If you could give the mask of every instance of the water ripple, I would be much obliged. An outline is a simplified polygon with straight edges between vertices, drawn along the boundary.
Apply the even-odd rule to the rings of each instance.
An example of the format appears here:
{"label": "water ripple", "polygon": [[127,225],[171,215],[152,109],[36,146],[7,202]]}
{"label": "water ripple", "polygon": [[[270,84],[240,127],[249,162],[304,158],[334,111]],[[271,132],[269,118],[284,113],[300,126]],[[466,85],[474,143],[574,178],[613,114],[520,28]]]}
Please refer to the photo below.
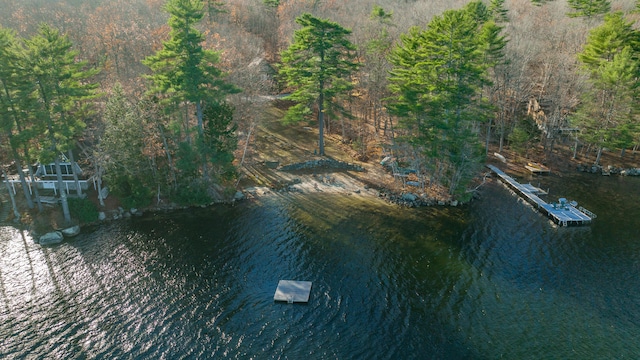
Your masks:
{"label": "water ripple", "polygon": [[[627,357],[640,350],[633,339],[640,329],[640,303],[636,295],[639,291],[640,246],[632,240],[632,232],[599,225],[581,229],[559,229],[498,186],[489,186],[483,199],[466,208],[401,209],[352,197],[311,196],[303,197],[272,196],[242,206],[192,210],[170,214],[158,214],[106,225],[55,247],[39,247],[25,234],[10,228],[0,228],[0,338],[0,355],[4,358],[46,357],[65,358],[258,358],[279,359],[302,358],[374,358],[378,359],[463,358],[539,358],[551,354],[561,357]],[[272,302],[278,279],[312,280],[310,303],[293,305]]]}

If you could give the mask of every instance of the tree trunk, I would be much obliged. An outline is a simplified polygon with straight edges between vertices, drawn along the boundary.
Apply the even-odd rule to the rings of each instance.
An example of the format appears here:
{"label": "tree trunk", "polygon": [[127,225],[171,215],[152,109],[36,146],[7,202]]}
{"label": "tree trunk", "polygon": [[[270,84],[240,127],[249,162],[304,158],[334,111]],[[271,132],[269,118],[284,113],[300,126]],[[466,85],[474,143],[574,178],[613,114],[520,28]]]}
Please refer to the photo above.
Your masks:
{"label": "tree trunk", "polygon": [[594,163],[595,165],[599,165],[599,164],[603,150],[603,148],[601,145],[598,149],[596,159]]}
{"label": "tree trunk", "polygon": [[[28,147],[25,145],[23,145],[23,150],[27,164],[29,178],[32,184],[36,183],[35,182],[35,176],[31,165],[32,163]],[[32,187],[35,198],[39,213],[43,211],[43,208],[39,193],[37,186]],[[22,128],[16,118],[16,127],[19,132],[21,132]]]}
{"label": "tree trunk", "polygon": [[[392,144],[395,144],[395,130],[393,124],[393,119],[391,115],[387,113],[387,117],[389,122],[389,127],[391,134],[391,140]],[[386,134],[386,130],[385,128],[385,132]]]}
{"label": "tree trunk", "polygon": [[100,206],[104,207],[105,206],[104,199],[102,193],[102,170],[100,166],[96,164],[95,166],[96,172],[95,177],[96,175],[98,198]]}
{"label": "tree trunk", "polygon": [[2,175],[4,176],[5,180],[4,182],[11,200],[12,204],[12,208],[14,213],[14,217],[16,222],[20,220],[20,214],[18,210],[14,194],[9,183],[8,177],[3,167],[2,170]]}
{"label": "tree trunk", "polygon": [[57,155],[55,158],[55,165],[57,180],[58,187],[60,194],[61,205],[62,205],[64,219],[67,224],[70,224],[71,218],[67,199],[66,188],[64,188],[64,184],[61,171],[60,160]]}
{"label": "tree trunk", "polygon": [[44,88],[42,81],[38,81],[40,91],[46,112],[47,119],[47,130],[48,130],[51,143],[51,148],[54,153],[55,159],[55,165],[57,176],[58,187],[60,191],[60,197],[62,205],[64,218],[65,222],[70,223],[71,219],[65,189],[63,189],[63,184],[59,157],[56,137],[53,128],[53,120],[51,116],[51,106]]}
{"label": "tree trunk", "polygon": [[[203,111],[201,101],[197,101],[196,105],[197,121],[198,133],[201,143],[204,142],[203,119]],[[202,161],[202,171],[204,182],[208,184],[209,178],[208,168],[207,164],[208,164],[207,158],[206,151],[202,151],[201,154],[203,158]]]}
{"label": "tree trunk", "polygon": [[366,110],[371,109],[371,113],[370,115],[372,120],[374,131],[375,132],[379,131],[378,130],[379,125],[378,123],[378,119],[376,115],[377,109],[376,104],[374,101],[370,100],[368,104],[369,105],[365,111],[369,117],[369,111]]}
{"label": "tree trunk", "polygon": [[198,131],[199,135],[202,136],[203,134],[203,111],[201,101],[198,101],[196,104],[197,123]]}
{"label": "tree trunk", "polygon": [[87,148],[80,142],[78,142],[77,145],[85,156],[86,158],[90,159],[90,161],[94,166],[94,177],[97,184],[97,194],[100,206],[105,206],[103,197],[102,196],[102,169],[96,156],[91,156]]}
{"label": "tree trunk", "polygon": [[[23,190],[27,205],[29,209],[33,209],[34,207],[33,201],[31,197],[31,193],[28,191],[23,170],[22,169],[22,165],[20,161],[20,158],[16,150],[12,141],[12,130],[7,131],[9,142],[16,165],[20,180]],[[20,122],[9,90],[7,86],[6,82],[3,81],[3,87],[5,95],[9,102],[10,106],[14,119],[18,131],[21,131],[20,126]]]}
{"label": "tree trunk", "polygon": [[20,159],[16,150],[12,146],[13,155],[20,181],[27,204],[29,209],[33,209],[35,206],[31,197],[30,188],[25,180],[25,176]]}
{"label": "tree trunk", "polygon": [[172,158],[168,144],[167,139],[161,124],[158,124],[158,128],[161,136],[162,137],[163,147],[164,147],[168,162],[170,171],[174,185],[174,188],[177,188],[177,178],[175,169],[173,163]]}
{"label": "tree trunk", "polygon": [[342,143],[346,143],[347,139],[345,126],[344,117],[343,115],[340,120],[341,124],[342,134]]}
{"label": "tree trunk", "polygon": [[189,108],[188,104],[185,103],[184,108],[184,118],[183,123],[185,134],[186,142],[191,145],[191,140],[189,122]]}
{"label": "tree trunk", "polygon": [[[319,110],[318,115],[319,137],[318,148],[319,146],[319,156],[325,156],[324,147],[324,110],[323,108],[324,94],[321,89],[318,102],[318,108]],[[322,89],[322,83],[320,88]]]}
{"label": "tree trunk", "polygon": [[76,188],[76,193],[79,198],[82,198],[83,196],[82,190],[80,185],[78,176],[76,172],[76,165],[73,153],[72,149],[68,150],[69,158],[72,170],[72,173],[74,181]]}
{"label": "tree trunk", "polygon": [[489,117],[489,121],[487,129],[486,139],[485,150],[485,156],[489,155],[488,154],[490,141],[491,134],[492,122],[493,121],[492,117]]}
{"label": "tree trunk", "polygon": [[245,158],[249,143],[250,143],[251,135],[253,131],[257,125],[257,122],[255,122],[250,125],[248,133],[246,138],[242,156],[239,165],[239,169],[243,166]]}
{"label": "tree trunk", "polygon": [[[25,146],[23,150],[25,155],[25,159],[26,159],[29,178],[32,184],[34,184],[36,180],[35,175],[33,169],[31,165],[32,162],[30,158],[29,152],[27,147]],[[44,211],[43,210],[42,202],[41,201],[38,188],[35,185],[32,187],[39,213],[40,212]]]}

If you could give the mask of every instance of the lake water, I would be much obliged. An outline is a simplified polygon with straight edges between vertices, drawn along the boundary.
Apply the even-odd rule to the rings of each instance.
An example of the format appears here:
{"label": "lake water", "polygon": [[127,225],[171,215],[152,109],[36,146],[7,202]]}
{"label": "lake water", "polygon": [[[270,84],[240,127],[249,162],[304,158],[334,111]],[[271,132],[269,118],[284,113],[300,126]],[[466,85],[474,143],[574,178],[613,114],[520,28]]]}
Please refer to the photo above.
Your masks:
{"label": "lake water", "polygon": [[[565,359],[640,358],[640,179],[578,175],[572,178],[542,177],[531,182],[551,189],[550,201],[562,196],[576,200],[599,216],[590,227],[558,228],[495,181],[483,187],[480,199],[465,207],[401,208],[355,195],[301,194],[271,195],[232,207],[222,206],[135,218],[88,229],[75,239],[54,247],[40,247],[26,234],[9,227],[0,228],[0,358],[21,358],[278,359],[529,359],[552,358]],[[274,303],[273,295],[279,279],[309,280],[313,283],[309,304]]]}

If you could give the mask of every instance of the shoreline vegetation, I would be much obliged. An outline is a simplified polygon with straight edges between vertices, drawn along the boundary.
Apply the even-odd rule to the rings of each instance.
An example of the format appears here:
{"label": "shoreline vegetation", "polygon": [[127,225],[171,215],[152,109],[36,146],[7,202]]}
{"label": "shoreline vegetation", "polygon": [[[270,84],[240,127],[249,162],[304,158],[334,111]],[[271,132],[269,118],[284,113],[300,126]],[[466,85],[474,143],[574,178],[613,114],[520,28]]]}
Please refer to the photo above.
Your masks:
{"label": "shoreline vegetation", "polygon": [[[78,226],[134,216],[147,212],[202,207],[276,193],[316,193],[373,196],[401,206],[457,206],[473,200],[490,177],[485,165],[493,162],[511,174],[534,172],[562,176],[571,171],[608,175],[639,175],[640,116],[638,76],[640,68],[639,0],[625,0],[614,6],[604,0],[595,9],[589,1],[464,1],[400,4],[390,1],[380,5],[368,0],[351,1],[347,12],[340,1],[323,3],[259,1],[249,6],[243,1],[164,0],[119,2],[96,0],[81,4],[63,0],[51,5],[45,0],[11,3],[0,18],[0,158],[6,185],[2,219],[28,228],[36,236],[51,235],[52,243],[78,233]],[[13,196],[19,180],[22,194]]]}
{"label": "shoreline vegetation", "polygon": [[[232,205],[239,201],[249,201],[272,194],[291,195],[317,194],[373,197],[399,206],[410,207],[435,206],[457,206],[466,204],[450,196],[444,187],[422,187],[404,177],[394,176],[391,166],[383,164],[381,152],[365,162],[354,159],[338,135],[330,134],[325,143],[327,156],[316,156],[310,147],[316,134],[305,127],[286,130],[279,120],[273,119],[259,126],[253,147],[262,150],[253,152],[247,157],[247,162],[238,168],[239,178],[235,191],[231,197],[217,199],[206,205],[179,205],[162,199],[154,204],[140,208],[124,209],[116,196],[110,194],[103,207],[98,204],[97,193],[92,189],[86,192],[86,196],[95,206],[95,221],[81,221],[74,219],[73,223],[65,225],[59,206],[47,206],[43,213],[28,209],[18,201],[23,215],[17,223],[13,216],[6,192],[2,193],[1,223],[8,226],[16,226],[29,231],[34,239],[49,233],[80,227],[95,226],[105,222],[122,220],[147,213],[176,211],[222,205]],[[549,167],[552,176],[564,177],[570,173],[583,173],[587,176],[604,175],[640,175],[640,163],[638,154],[631,153],[624,157],[607,152],[602,159],[604,166],[588,165],[590,159],[584,156],[577,159],[571,159],[570,149],[560,147],[550,155],[539,146],[529,157],[523,157],[512,151],[503,151],[500,157],[490,151],[485,162],[497,165],[512,175],[525,176],[529,173],[525,165],[532,161]],[[471,202],[489,178],[488,171],[482,170],[476,175]],[[74,237],[77,231],[72,231],[64,237]],[[278,141],[273,141],[272,134],[278,134]],[[18,192],[16,199],[21,199]]]}

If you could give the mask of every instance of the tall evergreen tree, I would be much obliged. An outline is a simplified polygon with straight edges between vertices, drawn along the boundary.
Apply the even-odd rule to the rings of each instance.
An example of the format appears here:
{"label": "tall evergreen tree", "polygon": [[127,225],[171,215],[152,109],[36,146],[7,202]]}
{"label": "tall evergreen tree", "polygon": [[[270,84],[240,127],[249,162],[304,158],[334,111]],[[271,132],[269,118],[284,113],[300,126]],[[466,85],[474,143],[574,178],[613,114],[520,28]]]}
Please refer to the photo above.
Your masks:
{"label": "tall evergreen tree", "polygon": [[205,132],[202,152],[208,153],[208,157],[212,164],[213,168],[213,172],[218,181],[229,180],[235,176],[235,169],[233,165],[234,157],[234,152],[237,147],[237,139],[235,133],[237,128],[233,120],[234,108],[227,102],[207,104],[204,110],[205,126]]}
{"label": "tall evergreen tree", "polygon": [[[170,14],[169,25],[171,29],[169,40],[163,42],[163,48],[142,61],[154,72],[148,77],[152,82],[152,86],[147,93],[151,95],[161,95],[166,105],[178,105],[183,107],[181,112],[184,116],[185,131],[187,135],[187,147],[191,144],[190,136],[189,116],[194,106],[197,119],[197,137],[202,138],[204,130],[203,119],[203,107],[209,102],[216,102],[222,100],[227,94],[239,91],[236,87],[223,81],[223,72],[215,66],[219,63],[219,53],[203,48],[204,35],[194,27],[201,21],[204,15],[204,5],[201,0],[169,0],[163,9]],[[202,171],[206,181],[208,171],[204,162]]]}
{"label": "tall evergreen tree", "polygon": [[282,65],[280,72],[290,87],[295,91],[287,98],[297,103],[288,110],[284,121],[298,121],[311,114],[314,102],[316,106],[319,132],[319,154],[324,156],[324,122],[325,108],[331,106],[334,99],[339,96],[347,94],[354,86],[350,76],[360,67],[356,60],[355,47],[347,38],[351,31],[330,20],[317,18],[308,13],[304,13],[295,20],[302,28],[294,33],[294,41],[282,54]]}
{"label": "tall evergreen tree", "polygon": [[477,131],[477,122],[485,117],[484,102],[479,99],[482,86],[488,83],[487,68],[492,64],[486,60],[491,46],[487,45],[488,36],[477,36],[478,29],[483,29],[485,24],[494,24],[489,20],[489,13],[481,2],[473,2],[463,9],[447,11],[433,18],[424,32],[417,28],[410,29],[409,33],[401,37],[401,42],[392,54],[390,61],[394,66],[390,77],[392,96],[389,105],[392,111],[401,118],[402,123],[410,132],[410,142],[422,150],[430,161],[432,174],[444,174],[451,194],[460,192],[481,161],[481,147]]}
{"label": "tall evergreen tree", "polygon": [[583,98],[583,102],[574,116],[574,120],[579,126],[581,130],[581,138],[585,141],[595,145],[598,151],[594,163],[599,164],[603,148],[618,149],[624,149],[633,144],[633,134],[637,133],[638,125],[633,116],[637,111],[636,107],[638,61],[632,58],[630,47],[625,47],[621,52],[615,55],[611,61],[605,62],[600,65],[598,75],[590,78],[591,86]]}
{"label": "tall evergreen tree", "polygon": [[151,93],[164,93],[175,92],[179,99],[188,101],[196,105],[199,134],[203,132],[202,105],[208,100],[218,100],[230,92],[238,91],[234,87],[222,80],[222,71],[215,66],[219,63],[219,54],[212,50],[203,49],[204,35],[194,27],[201,21],[203,14],[203,3],[199,0],[169,0],[164,9],[170,14],[169,24],[171,28],[170,39],[164,42],[162,50],[144,60],[144,61],[154,72],[150,79],[154,82],[155,87],[150,90]]}
{"label": "tall evergreen tree", "polygon": [[623,148],[630,145],[619,140],[627,138],[626,134],[633,132],[635,127],[633,118],[638,110],[637,98],[639,85],[638,78],[640,67],[638,42],[639,32],[633,28],[633,24],[625,20],[621,12],[605,15],[604,23],[590,32],[587,42],[582,52],[578,56],[588,76],[590,88],[573,118],[574,124],[581,129],[581,137],[586,141],[596,146],[598,150],[595,163],[599,163],[602,152],[605,147],[616,148]]}
{"label": "tall evergreen tree", "polygon": [[582,52],[578,54],[578,58],[584,65],[586,70],[590,73],[597,71],[598,67],[604,62],[609,61],[626,46],[631,46],[634,55],[640,54],[640,42],[639,31],[634,29],[633,22],[627,21],[622,12],[617,12],[605,15],[604,23],[590,31],[587,42]]}
{"label": "tall evergreen tree", "polygon": [[23,169],[23,159],[18,152],[31,139],[31,134],[20,127],[25,117],[25,113],[22,108],[31,87],[23,67],[20,66],[24,53],[24,48],[13,31],[0,27],[0,128],[7,138],[5,146],[10,152],[16,167],[28,208],[33,208],[34,204],[28,187]]}
{"label": "tall evergreen tree", "polygon": [[87,61],[77,61],[78,52],[72,49],[72,44],[66,36],[61,35],[59,31],[43,24],[36,35],[25,41],[27,49],[27,63],[29,67],[29,72],[36,86],[33,96],[37,101],[37,107],[33,108],[44,136],[40,141],[42,145],[40,159],[43,163],[54,161],[56,170],[58,187],[65,221],[70,222],[70,215],[60,167],[60,155],[71,148],[74,144],[75,138],[86,127],[82,117],[86,115],[89,109],[86,100],[95,98],[97,85],[89,80],[100,71],[87,68]]}
{"label": "tall evergreen tree", "polygon": [[583,17],[590,18],[599,15],[605,14],[609,12],[611,8],[611,4],[609,0],[568,0],[568,6],[574,10],[566,14],[570,17]]}

